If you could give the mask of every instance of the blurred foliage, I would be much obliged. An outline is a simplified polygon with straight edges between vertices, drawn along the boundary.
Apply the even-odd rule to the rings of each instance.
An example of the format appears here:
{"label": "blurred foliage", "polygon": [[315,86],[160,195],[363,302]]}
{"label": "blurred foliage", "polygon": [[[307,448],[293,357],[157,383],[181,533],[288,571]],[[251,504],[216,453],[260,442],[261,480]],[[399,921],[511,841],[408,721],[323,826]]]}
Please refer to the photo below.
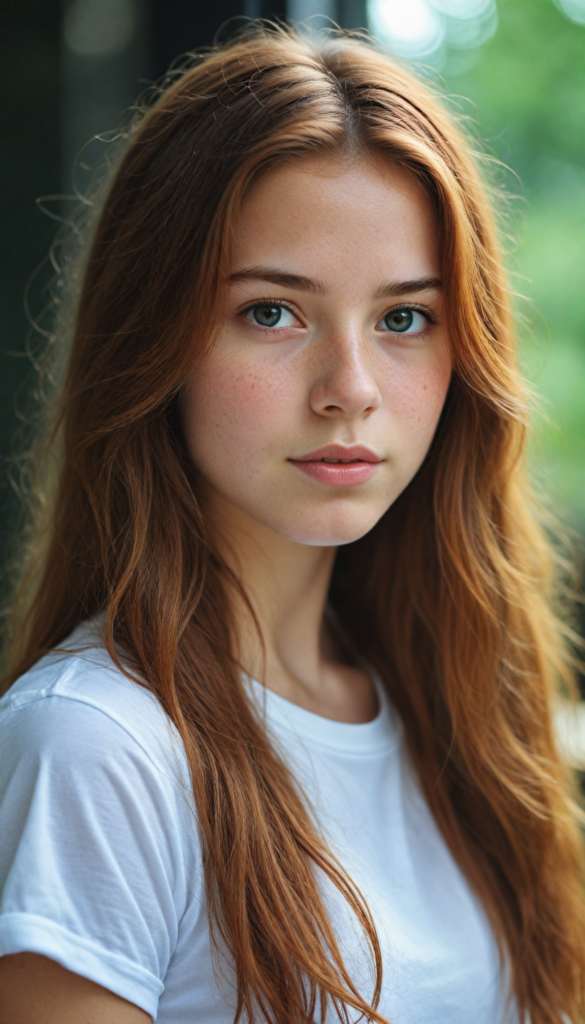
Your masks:
{"label": "blurred foliage", "polygon": [[585,533],[585,27],[569,21],[551,0],[499,0],[499,26],[493,37],[475,53],[451,52],[441,73],[448,95],[468,97],[472,102],[458,101],[459,108],[476,122],[476,130],[488,149],[515,173],[506,175],[506,187],[516,198],[511,201],[509,227],[518,244],[508,253],[514,291],[532,301],[519,300],[521,360],[525,373],[542,397],[534,413],[533,465],[556,506],[567,519]]}

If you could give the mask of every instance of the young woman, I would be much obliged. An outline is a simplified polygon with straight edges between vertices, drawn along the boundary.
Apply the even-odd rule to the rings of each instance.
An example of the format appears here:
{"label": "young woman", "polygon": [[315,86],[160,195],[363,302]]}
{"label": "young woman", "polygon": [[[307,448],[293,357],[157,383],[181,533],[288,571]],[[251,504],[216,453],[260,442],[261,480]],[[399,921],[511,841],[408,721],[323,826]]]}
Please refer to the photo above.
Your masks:
{"label": "young woman", "polygon": [[554,745],[550,709],[559,681],[568,676],[547,545],[532,515],[522,469],[527,414],[515,360],[507,291],[489,206],[465,139],[426,87],[367,43],[341,36],[310,41],[287,30],[262,28],[183,66],[131,128],[126,151],[104,201],[86,264],[53,440],[59,466],[42,555],[33,549],[26,612],[17,629],[0,714],[0,1021],[4,1024],[273,1022],[277,1024],[366,1020],[382,1024],[576,1024],[583,1020],[585,951],[581,847],[569,782]]}

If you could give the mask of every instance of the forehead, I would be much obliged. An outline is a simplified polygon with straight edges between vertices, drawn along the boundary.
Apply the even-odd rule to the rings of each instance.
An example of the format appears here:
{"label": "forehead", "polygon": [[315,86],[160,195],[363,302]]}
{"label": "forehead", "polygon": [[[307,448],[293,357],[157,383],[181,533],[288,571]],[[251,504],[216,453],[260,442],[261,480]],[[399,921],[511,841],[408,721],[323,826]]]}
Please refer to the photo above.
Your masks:
{"label": "forehead", "polygon": [[427,195],[415,177],[395,164],[362,160],[350,162],[332,157],[304,159],[281,164],[259,181],[244,202],[234,239],[233,270],[250,263],[283,265],[283,259],[299,273],[358,272],[386,277],[395,272],[410,278],[439,275],[439,233],[436,213]]}

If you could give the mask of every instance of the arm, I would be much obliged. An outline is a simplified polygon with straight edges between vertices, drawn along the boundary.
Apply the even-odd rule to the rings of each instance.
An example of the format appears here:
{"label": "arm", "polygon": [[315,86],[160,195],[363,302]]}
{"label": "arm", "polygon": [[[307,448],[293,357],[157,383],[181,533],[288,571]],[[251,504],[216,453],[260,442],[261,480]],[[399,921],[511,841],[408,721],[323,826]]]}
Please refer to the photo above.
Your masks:
{"label": "arm", "polygon": [[92,1024],[151,1024],[153,1018],[143,1010],[99,985],[66,969],[54,961],[34,953],[24,952],[0,957],[0,1024]]}

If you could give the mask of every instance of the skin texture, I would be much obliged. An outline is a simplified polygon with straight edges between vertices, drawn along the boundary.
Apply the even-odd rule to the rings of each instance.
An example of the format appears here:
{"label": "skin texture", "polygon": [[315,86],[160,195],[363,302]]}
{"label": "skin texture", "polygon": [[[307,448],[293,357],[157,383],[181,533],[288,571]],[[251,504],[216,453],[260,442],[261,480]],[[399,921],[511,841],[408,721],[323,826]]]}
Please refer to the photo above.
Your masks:
{"label": "skin texture", "polygon": [[[356,667],[344,664],[323,627],[323,613],[336,547],[367,534],[412,479],[428,451],[445,400],[451,373],[450,349],[441,320],[441,287],[416,290],[398,283],[440,279],[437,220],[433,208],[419,184],[398,167],[317,157],[283,165],[261,180],[245,203],[235,242],[231,271],[226,286],[226,319],[218,341],[191,377],[182,399],[182,420],[188,449],[203,475],[203,503],[226,556],[239,574],[259,619],[266,653],[265,663],[250,621],[241,615],[240,636],[241,658],[248,671],[284,697],[322,715],[344,721],[366,721],[375,714],[376,703],[370,679]],[[381,461],[371,481],[355,487],[330,487],[304,474],[292,460],[330,443],[367,445]],[[405,303],[419,304],[436,322],[417,316],[417,333],[401,334],[384,329],[383,317]],[[274,330],[257,325],[251,305],[287,303],[290,310]],[[304,282],[279,277],[267,281],[265,272],[253,268],[269,268],[316,282],[310,291]]]}
{"label": "skin texture", "polygon": [[0,957],[0,1024],[151,1024],[152,1020],[149,1014],[99,985],[67,970],[55,962],[43,956],[26,952]]}
{"label": "skin texture", "polygon": [[[268,267],[321,282],[312,292],[295,282],[259,280],[258,274],[226,281],[226,318],[218,341],[186,386],[181,407],[186,445],[202,473],[202,504],[225,557],[236,568],[258,616],[265,655],[244,608],[237,609],[241,661],[248,671],[279,694],[317,714],[344,722],[367,722],[378,712],[375,692],[367,672],[345,660],[324,624],[324,611],[336,546],[354,541],[371,529],[414,476],[429,449],[447,392],[451,370],[449,346],[441,321],[441,289],[403,290],[390,296],[377,294],[389,283],[439,278],[438,233],[434,211],[420,186],[398,169],[330,160],[306,160],[281,167],[261,181],[248,199],[236,235],[231,275],[256,267]],[[145,1024],[152,1019],[136,1006],[40,955],[22,953],[0,958],[0,1024]],[[354,487],[333,487],[309,477],[290,461],[333,442],[366,445],[381,459],[371,481]],[[433,325],[418,315],[416,334],[393,334],[382,326],[385,315],[405,302],[420,303],[436,321]],[[268,330],[250,322],[250,306],[267,301],[290,305],[284,327]]]}

